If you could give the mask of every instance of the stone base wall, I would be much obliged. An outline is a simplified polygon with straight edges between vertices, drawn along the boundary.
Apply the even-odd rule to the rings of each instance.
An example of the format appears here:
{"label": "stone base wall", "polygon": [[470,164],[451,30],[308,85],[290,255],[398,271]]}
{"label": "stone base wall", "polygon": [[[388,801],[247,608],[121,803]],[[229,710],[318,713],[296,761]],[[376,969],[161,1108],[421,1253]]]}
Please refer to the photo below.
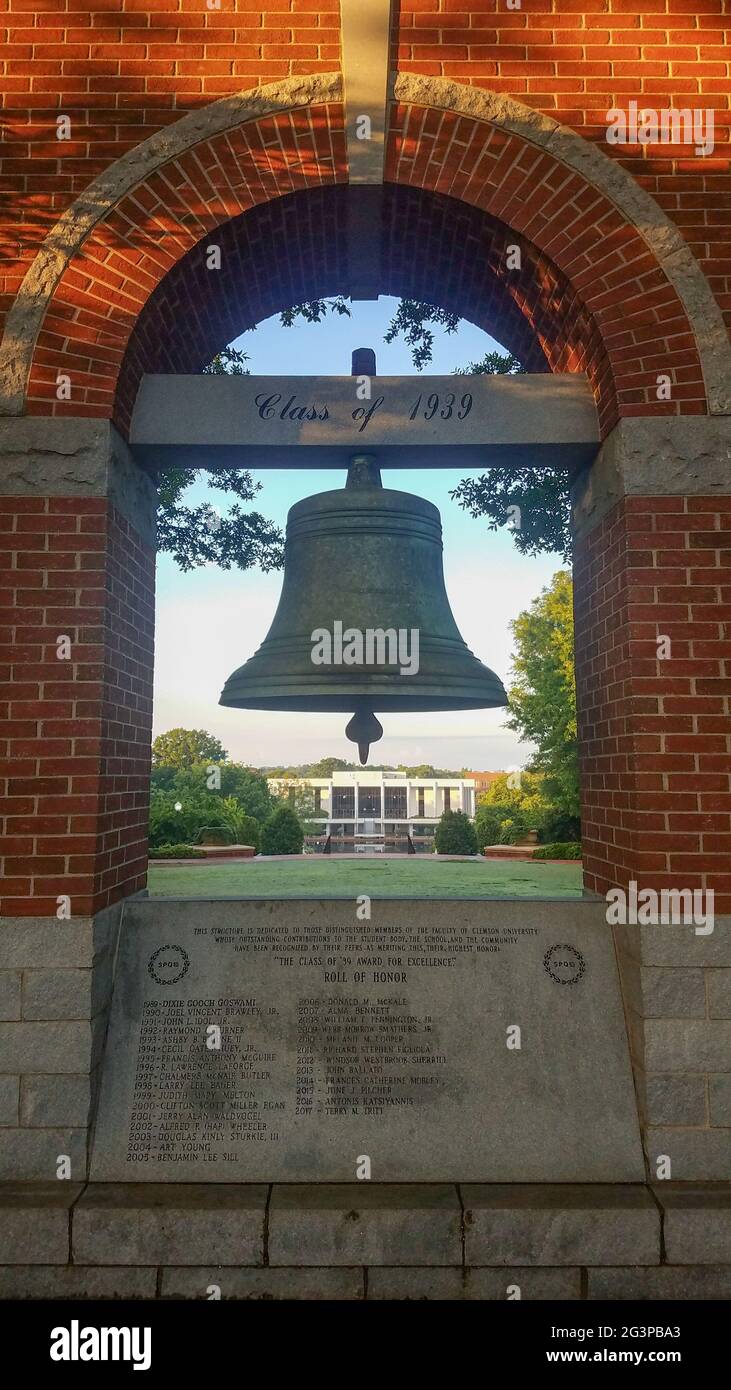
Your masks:
{"label": "stone base wall", "polygon": [[493,1185],[487,1186],[342,1184],[337,1186],[191,1185],[0,1185],[0,1298],[192,1299],[451,1300],[731,1299],[731,1189],[726,1185]]}
{"label": "stone base wall", "polygon": [[79,1182],[87,1176],[88,1145],[100,1076],[123,903],[118,903],[93,916],[64,919],[34,917],[0,918],[0,1181],[31,1180],[46,1184],[55,1180],[61,1163],[67,1160],[72,1181]]}
{"label": "stone base wall", "polygon": [[711,935],[697,935],[692,926],[615,927],[615,938],[643,1140],[650,1179],[662,1175],[682,1182],[729,1181],[731,1172],[731,917],[716,919]]}

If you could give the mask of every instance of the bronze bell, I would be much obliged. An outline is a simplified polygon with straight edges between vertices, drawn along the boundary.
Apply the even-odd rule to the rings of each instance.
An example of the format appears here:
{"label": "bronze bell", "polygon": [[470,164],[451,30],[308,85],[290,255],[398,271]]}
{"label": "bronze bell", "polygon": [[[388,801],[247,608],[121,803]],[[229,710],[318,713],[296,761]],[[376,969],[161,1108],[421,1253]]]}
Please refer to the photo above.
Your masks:
{"label": "bronze bell", "polygon": [[444,587],[441,522],[438,508],[418,496],[382,487],[379,469],[370,457],[352,459],[345,487],[311,496],[295,504],[288,513],[282,594],[268,635],[259,650],[227,680],[219,703],[229,707],[316,712],[354,712],[345,734],[358,745],[361,764],[367,761],[369,746],[384,733],[373,712],[441,711],[504,706],[508,699],[499,677],[474,657],[459,634]]}

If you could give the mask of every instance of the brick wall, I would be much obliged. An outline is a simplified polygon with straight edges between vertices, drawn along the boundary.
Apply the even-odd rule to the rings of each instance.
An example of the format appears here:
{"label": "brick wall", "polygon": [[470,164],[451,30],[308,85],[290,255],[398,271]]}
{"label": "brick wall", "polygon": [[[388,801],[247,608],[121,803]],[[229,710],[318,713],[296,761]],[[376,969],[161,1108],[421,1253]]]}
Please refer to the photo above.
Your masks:
{"label": "brick wall", "polygon": [[[387,178],[398,186],[387,205],[380,284],[392,291],[403,277],[405,221],[396,195],[423,191],[417,236],[439,268],[445,303],[455,309],[455,282],[464,277],[465,260],[482,270],[483,291],[468,313],[520,349],[529,366],[588,372],[597,397],[603,430],[607,432],[619,415],[706,413],[706,395],[696,341],[680,296],[640,234],[605,195],[551,153],[494,126],[451,113],[398,104],[392,108]],[[341,110],[330,103],[259,120],[199,142],[194,150],[150,174],[99,223],[59,280],[38,336],[28,390],[28,413],[111,417],[117,381],[131,333],[158,341],[158,324],[146,322],[151,296],[175,267],[176,281],[164,290],[178,307],[202,298],[196,282],[206,279],[204,298],[221,300],[232,276],[228,270],[217,283],[206,266],[207,232],[234,243],[233,284],[228,297],[251,322],[271,311],[271,288],[261,296],[246,293],[251,276],[235,249],[246,236],[240,225],[219,233],[218,224],[302,188],[336,187],[342,180],[338,153],[344,145]],[[311,219],[294,203],[272,217],[285,226],[265,257],[273,288],[286,276],[286,266],[293,258],[310,265]],[[461,201],[450,216],[458,223],[465,203],[474,229],[466,240],[453,228],[445,239],[442,194]],[[231,323],[221,316],[205,343],[214,352],[230,338]],[[514,237],[524,253],[523,272],[516,279],[504,253]],[[346,258],[341,256],[330,289],[349,293]],[[657,401],[657,372],[671,376],[672,400]],[[323,269],[304,275],[305,297],[310,298]],[[57,374],[70,376],[70,395],[57,399]],[[390,235],[388,219],[395,209],[398,231]],[[185,345],[178,360],[189,363],[191,349]],[[411,226],[417,220],[405,201]]]}
{"label": "brick wall", "polygon": [[[731,12],[725,0],[524,0],[520,10],[509,11],[502,0],[400,0],[399,32],[393,55],[400,70],[441,76],[510,95],[568,125],[621,162],[677,224],[703,268],[731,325],[731,241],[728,234],[729,221],[731,104]],[[683,107],[714,110],[717,143],[713,158],[698,160],[683,146],[610,147],[605,143],[606,111],[635,99],[640,108]]]}
{"label": "brick wall", "polygon": [[[2,793],[4,844],[2,915],[56,915],[58,894],[70,895],[73,916],[93,912],[145,885],[152,690],[154,556],[125,519],[102,499],[3,497],[1,507],[2,584],[0,588],[3,734]],[[57,658],[57,638],[70,637],[70,660]]]}
{"label": "brick wall", "polygon": [[[572,127],[624,164],[677,224],[705,270],[718,299],[731,322],[731,252],[728,229],[731,20],[724,0],[528,0],[519,11],[508,11],[501,0],[403,0],[396,8],[391,60],[403,71],[439,75],[495,92],[507,93]],[[10,141],[3,184],[12,197],[0,239],[9,247],[1,303],[6,307],[43,236],[70,201],[113,160],[185,113],[226,95],[292,75],[339,70],[339,0],[221,0],[221,10],[207,10],[205,0],[163,0],[77,7],[74,0],[9,0],[0,28],[6,46],[2,77],[6,100],[6,140]],[[684,147],[611,148],[604,143],[606,110],[634,98],[642,105],[712,108],[716,115],[716,150],[713,158],[699,161]],[[71,115],[74,139],[62,144],[54,138],[57,114]]]}
{"label": "brick wall", "polygon": [[[717,912],[731,912],[731,680],[728,669],[731,610],[731,500],[727,497],[656,497],[628,497],[579,543],[575,564],[577,679],[582,756],[585,887],[603,894],[614,884],[626,886],[631,878],[648,887],[715,887]],[[670,638],[670,658],[658,659],[657,639]]]}

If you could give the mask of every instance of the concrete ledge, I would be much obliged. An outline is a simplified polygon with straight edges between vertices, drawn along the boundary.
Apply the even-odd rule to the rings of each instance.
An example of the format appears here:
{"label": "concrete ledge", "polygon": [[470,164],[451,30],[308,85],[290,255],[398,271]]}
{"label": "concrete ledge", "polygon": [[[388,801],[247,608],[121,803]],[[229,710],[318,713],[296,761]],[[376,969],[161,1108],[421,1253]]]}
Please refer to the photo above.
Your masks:
{"label": "concrete ledge", "polygon": [[461,1214],[457,1192],[453,1186],[344,1184],[331,1186],[275,1186],[269,1212],[269,1261],[271,1265],[458,1265],[462,1263]]}
{"label": "concrete ledge", "polygon": [[620,1301],[625,1300],[653,1301],[658,1300],[681,1301],[731,1300],[731,1267],[662,1266],[657,1268],[621,1268],[589,1269],[587,1295],[589,1300]]}
{"label": "concrete ledge", "polygon": [[211,1299],[210,1286],[220,1289],[220,1300],[265,1301],[294,1300],[350,1301],[363,1299],[365,1295],[365,1272],[361,1267],[351,1268],[283,1268],[229,1269],[210,1266],[205,1268],[167,1268],[162,1271],[160,1296],[164,1299]]}
{"label": "concrete ledge", "polygon": [[660,1263],[660,1214],[648,1191],[640,1185],[595,1186],[531,1185],[467,1185],[461,1188],[464,1207],[466,1265],[651,1265]]}
{"label": "concrete ledge", "polygon": [[212,1263],[223,1265],[261,1265],[264,1260],[264,1224],[268,1188],[262,1185],[170,1184],[162,1187],[152,1184],[90,1185],[79,1202],[73,1220],[73,1259],[76,1264],[105,1265],[148,1265],[153,1264],[196,1265]]}
{"label": "concrete ledge", "polygon": [[59,1299],[88,1300],[104,1299],[115,1300],[156,1299],[157,1271],[156,1267],[118,1268],[105,1268],[40,1265],[36,1266],[19,1265],[0,1268],[0,1299],[31,1300]]}
{"label": "concrete ledge", "polygon": [[731,1185],[707,1185],[682,1189],[659,1184],[653,1189],[663,1209],[666,1256],[669,1263],[708,1265],[731,1263]]}
{"label": "concrete ledge", "polygon": [[0,1132],[0,1183],[24,1182],[63,1186],[63,1180],[56,1179],[59,1159],[63,1154],[70,1162],[70,1177],[80,1181],[87,1177],[87,1132],[85,1128],[16,1128],[4,1127]]}
{"label": "concrete ledge", "polygon": [[69,1258],[70,1209],[83,1190],[82,1185],[61,1181],[53,1183],[31,1185],[10,1183],[0,1187],[0,1262],[7,1264],[22,1264],[65,1265]]}
{"label": "concrete ledge", "polygon": [[[263,1185],[90,1184],[54,1183],[0,1184],[0,1298],[146,1298],[211,1299],[214,1284],[223,1299],[423,1300],[731,1299],[731,1183],[696,1185],[465,1185],[460,1191],[452,1185],[287,1185],[270,1189]],[[665,1246],[661,1265],[660,1220],[664,1222]]]}
{"label": "concrete ledge", "polygon": [[[187,1267],[103,1267],[56,1265],[0,1265],[0,1300],[20,1299],[121,1300],[210,1300],[215,1295],[226,1301],[510,1301],[520,1296],[521,1301],[581,1301],[582,1270],[571,1268],[541,1268],[373,1267],[243,1268],[207,1266]],[[699,1266],[623,1267],[589,1268],[586,1272],[587,1299],[591,1301],[731,1301],[731,1266]]]}
{"label": "concrete ledge", "polygon": [[368,1269],[367,1296],[369,1300],[509,1301],[514,1300],[578,1300],[581,1296],[581,1273],[580,1269],[472,1268],[384,1268]]}

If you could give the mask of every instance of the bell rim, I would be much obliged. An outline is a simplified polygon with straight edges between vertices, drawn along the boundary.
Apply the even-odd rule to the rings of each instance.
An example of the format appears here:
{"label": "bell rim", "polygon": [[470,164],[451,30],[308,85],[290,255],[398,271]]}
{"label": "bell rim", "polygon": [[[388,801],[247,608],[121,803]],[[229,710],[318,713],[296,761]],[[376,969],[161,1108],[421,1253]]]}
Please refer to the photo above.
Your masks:
{"label": "bell rim", "polygon": [[393,694],[374,692],[367,694],[353,691],[349,698],[345,693],[341,696],[334,694],[328,697],[312,697],[307,695],[286,697],[261,697],[220,699],[218,704],[222,707],[288,713],[296,712],[309,713],[353,713],[353,706],[359,700],[367,700],[370,709],[377,714],[448,712],[477,709],[506,708],[507,700],[502,698],[470,697],[450,697],[431,695],[402,699]]}

